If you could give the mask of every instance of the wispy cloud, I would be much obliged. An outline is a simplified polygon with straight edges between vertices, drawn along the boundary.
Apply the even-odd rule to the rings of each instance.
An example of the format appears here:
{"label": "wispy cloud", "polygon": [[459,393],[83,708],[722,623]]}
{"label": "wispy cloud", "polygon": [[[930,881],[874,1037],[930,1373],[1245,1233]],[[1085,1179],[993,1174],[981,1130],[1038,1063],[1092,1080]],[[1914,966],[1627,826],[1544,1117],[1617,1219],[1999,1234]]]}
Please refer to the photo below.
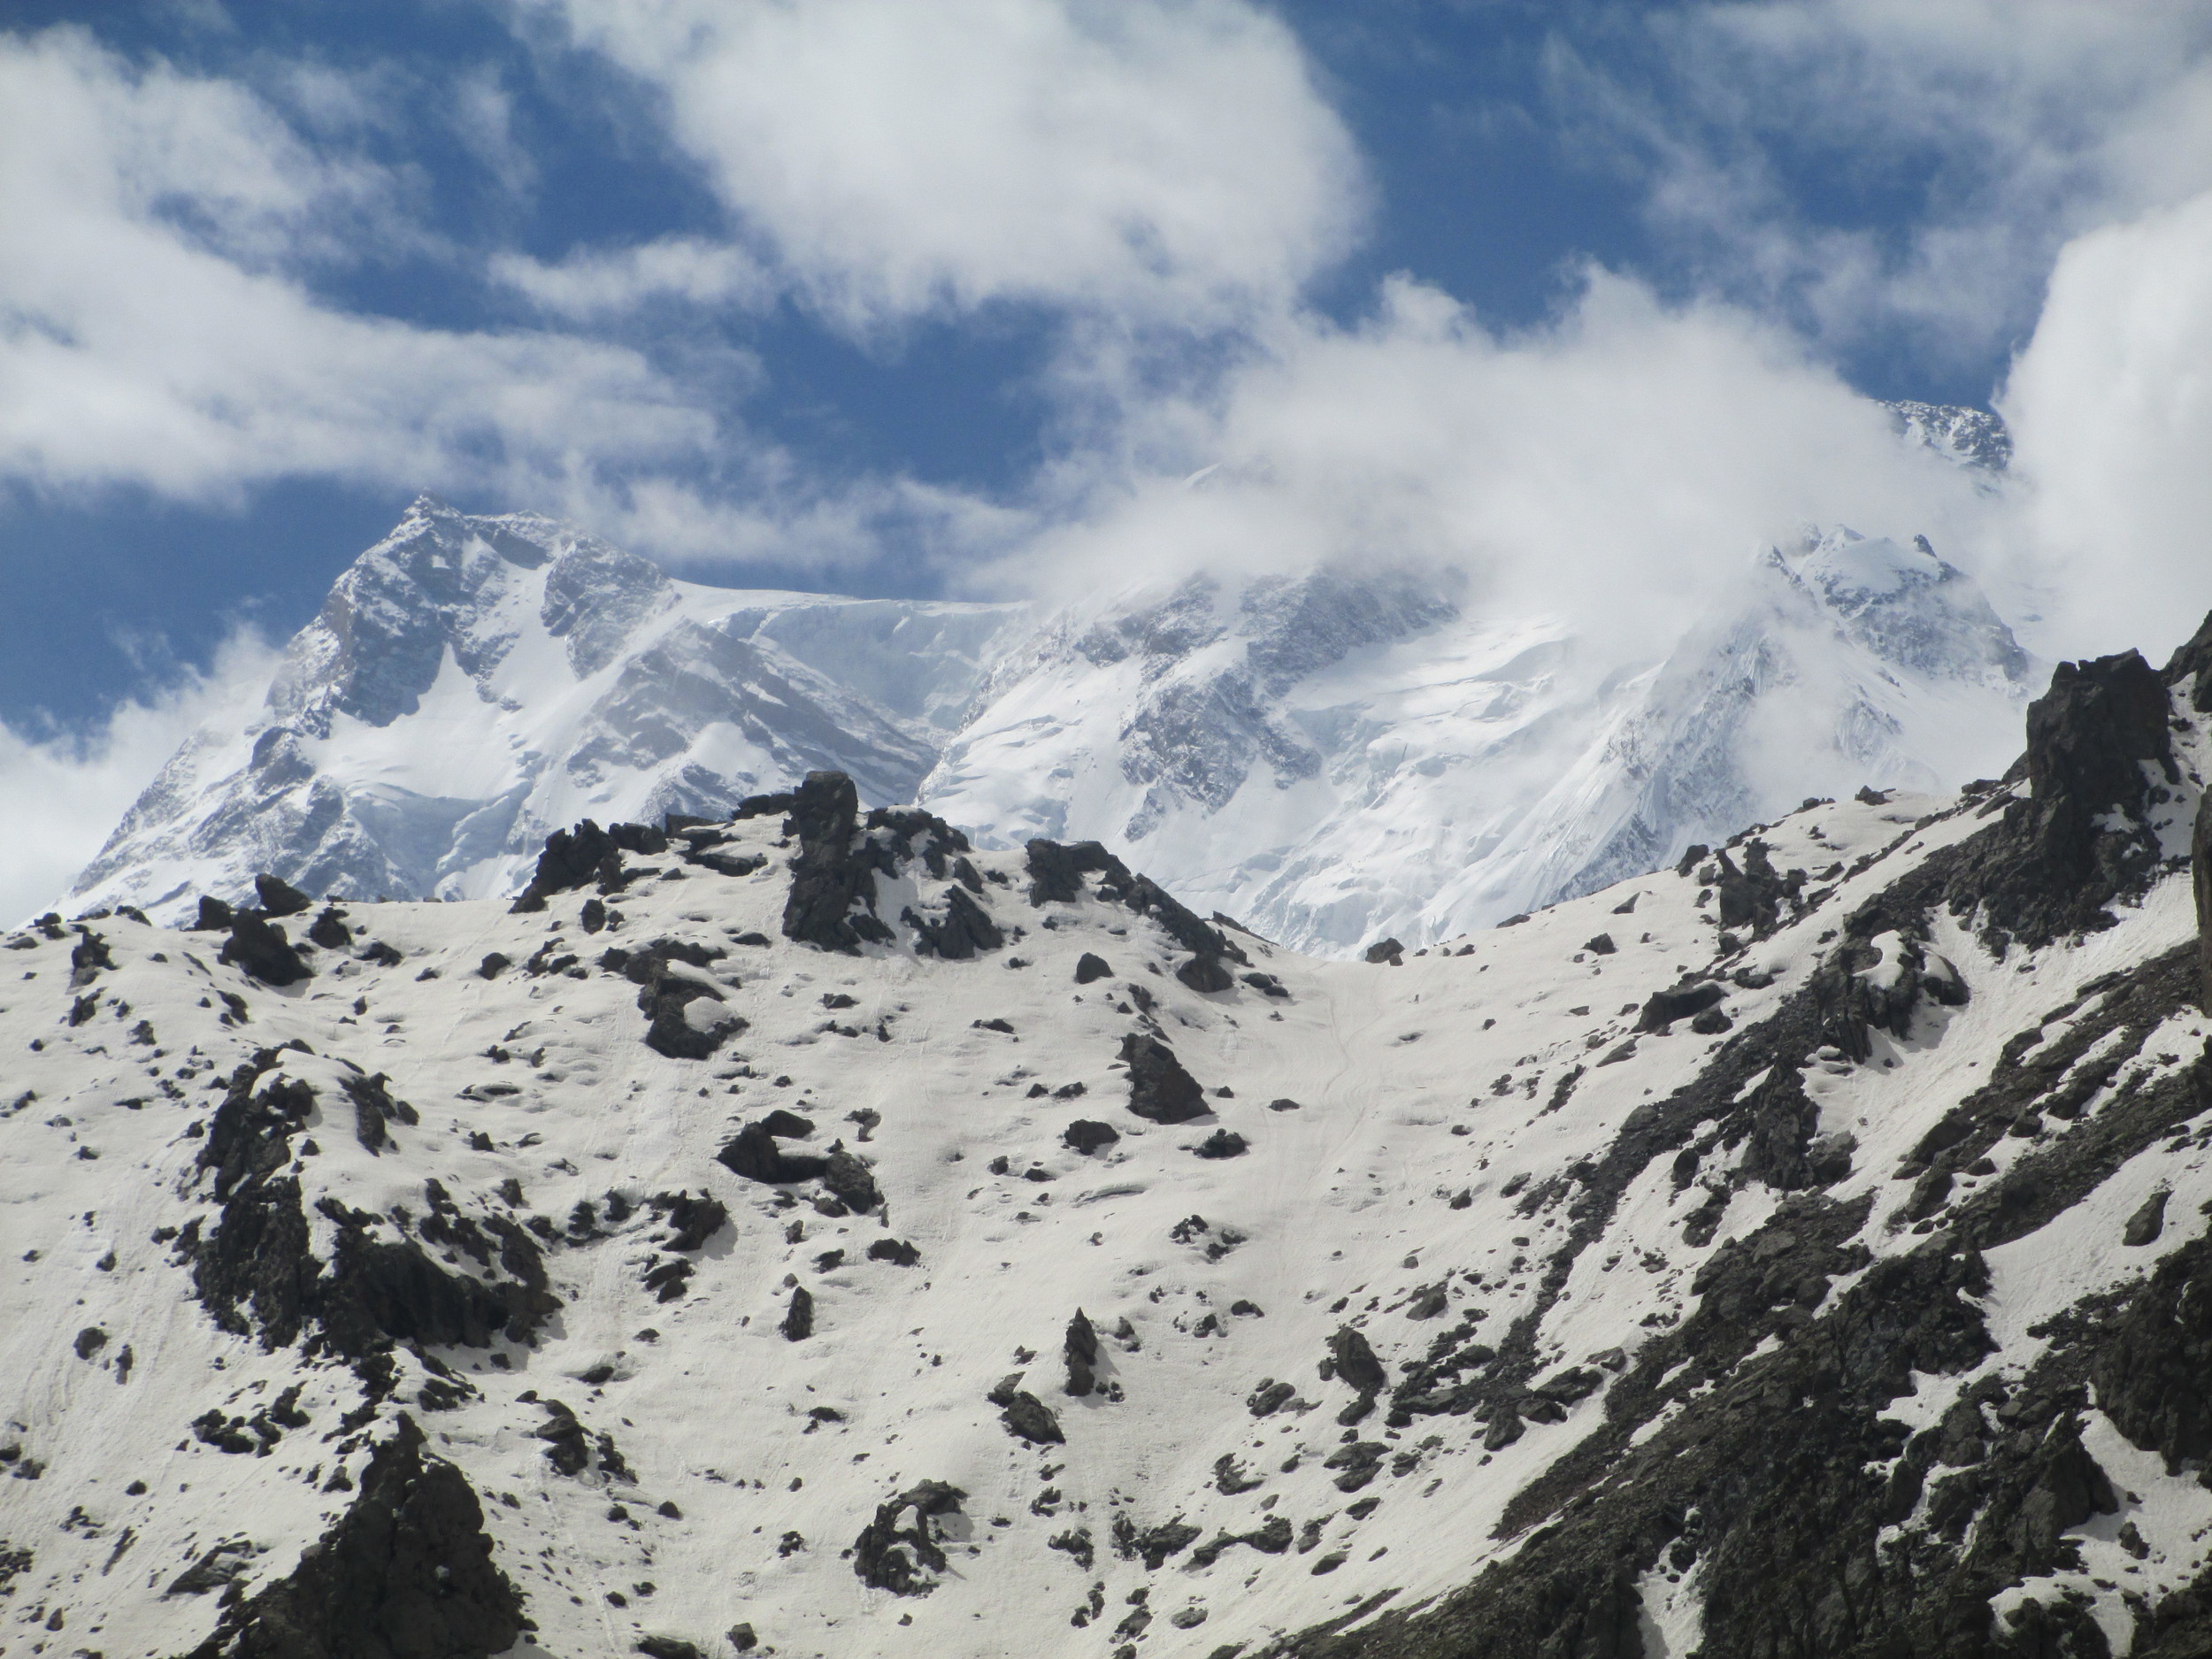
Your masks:
{"label": "wispy cloud", "polygon": [[126,812],[184,740],[205,725],[227,732],[242,726],[257,707],[277,660],[277,649],[249,629],[233,633],[208,671],[188,673],[116,706],[99,726],[88,732],[43,733],[0,726],[0,926],[12,925],[58,903],[74,876],[96,854]]}

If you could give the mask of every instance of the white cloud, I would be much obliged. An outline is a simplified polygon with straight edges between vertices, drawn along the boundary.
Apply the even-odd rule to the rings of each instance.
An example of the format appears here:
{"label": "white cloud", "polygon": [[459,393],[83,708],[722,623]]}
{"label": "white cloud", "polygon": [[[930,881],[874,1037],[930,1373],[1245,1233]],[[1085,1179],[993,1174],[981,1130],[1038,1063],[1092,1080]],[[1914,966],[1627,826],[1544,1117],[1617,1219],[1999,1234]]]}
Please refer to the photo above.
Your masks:
{"label": "white cloud", "polygon": [[512,252],[493,256],[491,274],[549,313],[575,321],[622,314],[655,300],[670,299],[697,305],[757,311],[772,303],[778,293],[776,280],[752,255],[734,246],[693,237],[668,237],[620,250],[587,250],[554,263]]}
{"label": "white cloud", "polygon": [[0,862],[0,926],[10,926],[56,905],[77,872],[94,857],[130,805],[153,780],[180,742],[204,725],[227,732],[240,728],[257,707],[280,653],[252,632],[240,631],[219,649],[211,668],[117,705],[101,728],[90,733],[39,734],[0,726],[0,843],[8,852]]}
{"label": "white cloud", "polygon": [[227,500],[261,481],[299,473],[412,486],[498,488],[515,499],[563,503],[602,472],[689,462],[714,449],[717,421],[633,350],[554,334],[449,332],[342,311],[319,301],[293,268],[331,240],[382,224],[373,171],[318,157],[239,85],[127,65],[73,30],[0,42],[0,474],[51,491],[129,483],[178,498]]}
{"label": "white cloud", "polygon": [[[1207,568],[1225,572],[1302,568],[1323,562],[1454,566],[1475,577],[1470,604],[1509,618],[1544,612],[1569,619],[1609,665],[1656,657],[1735,580],[1757,546],[1790,538],[1808,522],[1902,536],[1926,533],[1955,558],[1973,558],[1991,509],[1956,468],[1897,442],[1884,408],[1854,393],[1787,334],[1724,305],[1665,308],[1632,280],[1593,272],[1580,301],[1557,324],[1519,337],[1496,337],[1441,292],[1402,279],[1388,285],[1376,319],[1348,331],[1309,319],[1284,326],[1208,399],[1139,410],[1120,456],[1094,476],[1080,519],[1000,571],[1001,580],[1039,580],[1065,594]],[[1120,472],[1129,454],[1157,457],[1132,484]],[[1183,472],[1217,463],[1201,488],[1185,488]]]}
{"label": "white cloud", "polygon": [[2141,648],[2156,657],[2193,634],[2212,601],[2212,194],[2077,238],[2059,257],[2037,333],[2015,365],[2001,405],[2016,433],[2016,469],[2028,490],[2020,550],[2033,577],[2053,588],[2072,654]]}
{"label": "white cloud", "polygon": [[543,0],[557,6],[576,38],[658,88],[672,129],[744,230],[818,307],[844,326],[865,331],[920,313],[1008,301],[1110,311],[1125,323],[1217,326],[1284,305],[1306,279],[1345,248],[1359,219],[1359,167],[1349,136],[1313,87],[1295,39],[1279,21],[1244,0],[770,0],[733,7],[709,0]]}
{"label": "white cloud", "polygon": [[[1645,183],[1649,221],[1681,251],[1699,282],[1791,320],[1835,348],[1886,336],[1947,367],[2001,350],[2032,326],[2053,257],[2068,238],[2212,186],[2212,12],[2137,0],[1769,0],[1626,12],[1612,66],[1561,50],[1556,111],[1598,152],[1632,164]],[[1805,190],[1794,168],[1809,158],[1832,175],[1825,197]]]}

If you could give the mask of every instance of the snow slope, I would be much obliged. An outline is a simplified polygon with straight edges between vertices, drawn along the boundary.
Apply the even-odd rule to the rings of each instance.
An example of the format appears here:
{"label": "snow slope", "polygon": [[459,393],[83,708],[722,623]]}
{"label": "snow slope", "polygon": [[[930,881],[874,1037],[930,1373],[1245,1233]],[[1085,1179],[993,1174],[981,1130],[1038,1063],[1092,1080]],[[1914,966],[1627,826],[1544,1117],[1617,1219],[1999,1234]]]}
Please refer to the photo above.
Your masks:
{"label": "snow slope", "polygon": [[[532,1624],[509,1651],[822,1655],[1853,1652],[1819,1595],[1848,1570],[1856,1635],[1947,1654],[2139,1651],[2185,1624],[2210,1559],[2197,1461],[2212,1391],[2171,1345],[2212,1337],[2158,1300],[2212,1278],[2212,1098],[2185,849],[2208,757],[2212,630],[2163,686],[2124,663],[2069,680],[2038,710],[2028,778],[1968,795],[1816,803],[1714,854],[1390,964],[1317,960],[1183,913],[1099,856],[1083,874],[1046,852],[971,854],[918,815],[848,828],[816,803],[703,826],[531,911],[493,901],[343,904],[305,980],[273,987],[218,958],[222,939],[109,916],[11,938],[0,1191],[1,1610],[12,1652],[264,1653],[297,1581],[335,1573],[378,1605],[514,1633],[480,1572],[360,1548],[378,1465],[419,1425],[434,1483],[466,1481],[491,1556]],[[1206,1091],[1185,1122],[1136,1116],[1149,1035]],[[742,1127],[786,1155],[856,1154],[862,1179],[717,1162]],[[1097,1333],[1097,1391],[1070,1394],[1063,1349],[1078,1309]],[[683,1030],[718,1050],[684,1059],[643,1041],[669,1007]],[[857,920],[875,937],[840,952],[793,937]],[[1087,1156],[1067,1143],[1078,1119],[1118,1135]]]}

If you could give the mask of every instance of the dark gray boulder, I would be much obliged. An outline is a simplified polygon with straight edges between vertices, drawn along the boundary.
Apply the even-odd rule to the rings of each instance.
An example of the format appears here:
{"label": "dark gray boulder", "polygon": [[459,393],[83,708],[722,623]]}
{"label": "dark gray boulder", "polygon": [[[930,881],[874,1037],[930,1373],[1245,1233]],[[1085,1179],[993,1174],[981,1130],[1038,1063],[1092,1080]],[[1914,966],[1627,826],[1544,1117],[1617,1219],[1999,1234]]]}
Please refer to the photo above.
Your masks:
{"label": "dark gray boulder", "polygon": [[313,906],[313,899],[272,874],[263,873],[256,875],[254,881],[261,909],[271,917],[283,917],[302,913]]}
{"label": "dark gray boulder", "polygon": [[1033,1394],[1024,1391],[1016,1391],[1008,1400],[1002,1413],[1001,1423],[1013,1436],[1033,1444],[1064,1444],[1066,1440],[1055,1415]]}
{"label": "dark gray boulder", "polygon": [[1725,987],[1716,981],[1705,981],[1654,993],[1641,1008],[1635,1029],[1640,1033],[1662,1031],[1677,1020],[1687,1019],[1724,1002],[1726,995]]}
{"label": "dark gray boulder", "polygon": [[1096,1120],[1077,1119],[1066,1125],[1062,1137],[1064,1144],[1081,1154],[1088,1156],[1105,1147],[1117,1143],[1121,1137],[1111,1125]]}
{"label": "dark gray boulder", "polygon": [[282,928],[269,921],[261,911],[249,909],[234,912],[230,922],[230,934],[219,954],[218,961],[236,965],[252,977],[273,987],[291,985],[310,977],[310,971],[296,948],[288,941]]}
{"label": "dark gray boulder", "polygon": [[1334,1374],[1361,1394],[1371,1396],[1379,1394],[1386,1386],[1386,1373],[1364,1336],[1352,1326],[1340,1326],[1328,1340],[1329,1358]]}
{"label": "dark gray boulder", "polygon": [[1171,1048],[1156,1038],[1143,1033],[1131,1033],[1124,1040],[1120,1056],[1127,1068],[1130,1090],[1129,1110],[1136,1116],[1164,1125],[1187,1122],[1206,1115],[1210,1111],[1202,1088],[1182,1066]]}
{"label": "dark gray boulder", "polygon": [[1092,1393],[1096,1386],[1095,1368],[1099,1352],[1097,1331],[1079,1308],[1069,1323],[1064,1339],[1064,1356],[1067,1376],[1064,1392],[1071,1396],[1079,1397]]}
{"label": "dark gray boulder", "polygon": [[795,1342],[806,1340],[814,1333],[814,1302],[811,1294],[803,1286],[793,1289],[786,1314],[778,1328],[788,1341]]}
{"label": "dark gray boulder", "polygon": [[786,1154],[780,1148],[772,1118],[748,1125],[716,1155],[718,1162],[741,1178],[764,1184],[787,1185],[810,1179],[824,1173],[827,1160],[815,1156]]}

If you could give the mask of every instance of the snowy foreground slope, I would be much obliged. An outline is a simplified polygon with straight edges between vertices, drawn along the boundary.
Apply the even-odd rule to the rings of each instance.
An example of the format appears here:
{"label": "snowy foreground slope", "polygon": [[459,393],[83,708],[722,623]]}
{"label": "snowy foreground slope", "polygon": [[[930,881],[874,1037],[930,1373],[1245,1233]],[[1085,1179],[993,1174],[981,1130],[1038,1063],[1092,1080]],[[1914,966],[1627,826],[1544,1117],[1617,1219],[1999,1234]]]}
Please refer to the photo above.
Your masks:
{"label": "snowy foreground slope", "polygon": [[2162,676],[2132,657],[2060,670],[2013,778],[1966,796],[1822,802],[1671,869],[1396,962],[1315,961],[1190,912],[1094,846],[977,853],[920,812],[853,813],[850,784],[827,774],[730,820],[557,838],[521,902],[342,903],[180,933],[107,914],[7,939],[0,1172],[0,1642],[11,1655],[2200,1655],[2212,1643],[2212,1079],[2189,846],[2212,743],[2212,624]]}
{"label": "snowy foreground slope", "polygon": [[[1388,933],[1421,945],[1651,869],[1807,796],[1871,786],[1934,789],[2003,765],[2035,669],[1975,583],[1928,547],[1832,530],[1747,559],[1740,582],[1661,660],[1622,661],[1552,617],[1496,613],[1448,572],[1380,565],[1113,588],[1068,606],[961,604],[713,588],[683,582],[573,529],[531,514],[470,517],[426,497],[337,580],[319,616],[296,637],[254,722],[188,740],[76,881],[71,909],[129,904],[174,921],[204,892],[237,901],[265,871],[314,892],[438,898],[508,896],[526,882],[545,834],[580,819],[656,821],[665,811],[714,815],[822,766],[849,772],[869,805],[919,802],[992,849],[1040,836],[1098,839],[1202,909],[1224,908],[1297,948],[1345,955]],[[1900,406],[1904,440],[1995,477],[2003,429],[1976,411]]]}

